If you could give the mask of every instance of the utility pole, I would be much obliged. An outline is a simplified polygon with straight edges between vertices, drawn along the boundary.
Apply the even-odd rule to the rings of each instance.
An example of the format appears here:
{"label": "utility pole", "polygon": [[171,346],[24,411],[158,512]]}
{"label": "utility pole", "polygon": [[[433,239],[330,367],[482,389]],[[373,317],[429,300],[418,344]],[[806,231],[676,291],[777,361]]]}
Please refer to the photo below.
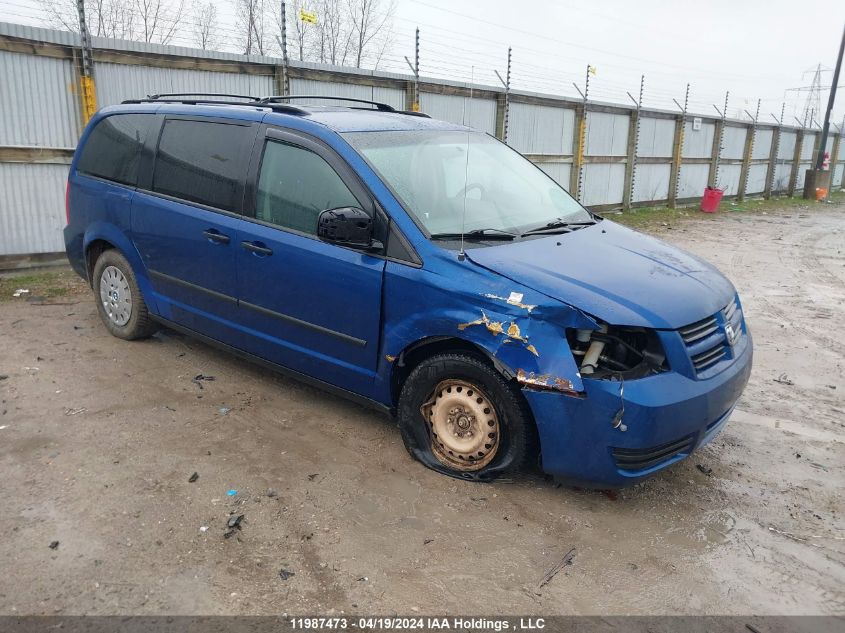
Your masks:
{"label": "utility pole", "polygon": [[818,153],[815,162],[815,169],[818,170],[822,169],[827,136],[829,131],[830,119],[835,100],[836,94],[843,58],[843,52],[845,52],[845,29],[844,27],[837,60],[830,88],[829,97],[824,119]]}
{"label": "utility pole", "polygon": [[845,49],[845,30],[844,28],[833,76],[821,134],[818,141],[818,149],[813,170],[807,170],[805,178],[804,199],[818,198],[823,190],[826,199],[830,184],[830,172],[822,170],[828,132],[829,132],[830,118],[834,103]]}
{"label": "utility pole", "polygon": [[83,0],[76,0],[79,24],[82,43],[82,64],[79,81],[80,81],[83,116],[83,123],[87,123],[96,111],[97,107],[96,102],[96,90],[93,75],[93,60],[91,38],[87,25]]}

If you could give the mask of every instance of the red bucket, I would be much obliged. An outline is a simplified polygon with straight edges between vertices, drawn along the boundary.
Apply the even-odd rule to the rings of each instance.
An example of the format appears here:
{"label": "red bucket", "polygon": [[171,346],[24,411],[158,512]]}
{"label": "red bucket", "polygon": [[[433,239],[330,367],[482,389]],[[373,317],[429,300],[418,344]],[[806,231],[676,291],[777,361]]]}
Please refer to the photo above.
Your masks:
{"label": "red bucket", "polygon": [[707,187],[703,195],[700,208],[702,212],[712,213],[717,211],[725,190],[722,190],[717,188]]}

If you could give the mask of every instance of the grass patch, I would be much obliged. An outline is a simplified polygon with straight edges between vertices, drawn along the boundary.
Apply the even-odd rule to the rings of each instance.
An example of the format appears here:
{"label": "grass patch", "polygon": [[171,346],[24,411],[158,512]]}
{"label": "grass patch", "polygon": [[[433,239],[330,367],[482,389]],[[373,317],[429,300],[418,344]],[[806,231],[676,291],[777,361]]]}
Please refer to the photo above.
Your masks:
{"label": "grass patch", "polygon": [[[0,302],[11,301],[28,301],[59,298],[87,292],[89,289],[85,281],[80,278],[70,268],[61,268],[61,269],[32,272],[10,272],[0,274]],[[18,297],[13,296],[18,289],[30,290],[28,293],[23,293]]]}
{"label": "grass patch", "polygon": [[[605,215],[613,221],[635,229],[657,231],[687,220],[717,221],[723,216],[736,213],[763,214],[802,209],[807,210],[819,210],[824,208],[823,204],[797,197],[783,197],[766,200],[760,199],[748,199],[742,202],[732,200],[722,201],[718,213],[704,213],[700,211],[698,205],[673,209],[666,207],[648,207],[632,209],[621,213],[610,212]],[[835,192],[830,195],[830,203],[837,204],[845,203],[845,193]]]}

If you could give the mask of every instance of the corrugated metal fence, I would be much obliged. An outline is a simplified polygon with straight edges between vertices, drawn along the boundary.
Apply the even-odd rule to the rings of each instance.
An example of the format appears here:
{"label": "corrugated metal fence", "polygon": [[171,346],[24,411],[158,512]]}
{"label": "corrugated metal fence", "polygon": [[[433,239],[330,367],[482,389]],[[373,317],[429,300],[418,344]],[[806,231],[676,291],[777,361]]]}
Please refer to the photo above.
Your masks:
{"label": "corrugated metal fence", "polygon": [[[510,92],[506,141],[573,193],[586,205],[600,210],[667,203],[673,205],[697,201],[708,184],[725,189],[727,198],[792,193],[803,188],[804,170],[809,167],[820,137],[819,131],[677,113],[592,102],[524,92]],[[0,257],[63,251],[64,194],[67,166],[83,126],[79,95],[80,41],[76,34],[0,22]],[[94,38],[94,69],[99,107],[152,93],[193,91],[259,95],[282,94],[283,76],[281,59],[197,51],[187,48]],[[288,71],[291,94],[332,95],[377,100],[405,110],[412,103],[413,84],[410,76],[292,62]],[[467,125],[504,138],[505,93],[499,88],[423,79],[420,85],[421,109],[433,117]],[[845,151],[841,131],[828,137],[833,186],[842,186]],[[576,142],[582,120],[585,125],[585,143]]]}

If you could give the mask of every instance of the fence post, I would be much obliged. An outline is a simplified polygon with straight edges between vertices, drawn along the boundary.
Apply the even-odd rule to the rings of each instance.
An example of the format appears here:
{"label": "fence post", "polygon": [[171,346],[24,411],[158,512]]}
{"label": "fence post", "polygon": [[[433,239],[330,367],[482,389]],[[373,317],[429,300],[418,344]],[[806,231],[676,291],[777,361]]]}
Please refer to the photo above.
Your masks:
{"label": "fence post", "polygon": [[681,168],[686,118],[684,114],[676,116],[673,141],[672,160],[670,171],[669,187],[668,192],[670,208],[676,208],[679,190]]}
{"label": "fence post", "polygon": [[778,165],[778,158],[781,133],[781,126],[779,125],[773,128],[773,132],[768,161],[768,168],[764,193],[764,198],[767,199],[771,198]]}
{"label": "fence post", "polygon": [[286,66],[284,65],[273,65],[273,80],[275,93],[279,95],[286,95],[287,91],[288,81],[289,81]]}
{"label": "fence post", "polygon": [[804,129],[802,128],[796,132],[795,146],[793,154],[793,159],[790,174],[790,178],[788,188],[788,196],[790,197],[794,196],[800,164],[800,160],[804,136]]}
{"label": "fence post", "polygon": [[688,107],[690,90],[690,85],[688,82],[686,86],[684,105],[682,107],[678,102],[673,99],[675,103],[681,110],[681,115],[676,117],[674,130],[672,156],[668,193],[668,203],[670,208],[676,208],[680,183],[680,174],[682,161],[685,132],[686,116]]}
{"label": "fence post", "polygon": [[642,75],[640,86],[639,97],[636,101],[628,91],[629,98],[634,102],[636,108],[631,114],[629,121],[629,133],[627,141],[627,151],[624,180],[623,193],[623,209],[627,210],[631,208],[635,182],[640,133],[640,118],[644,86],[644,75]]}
{"label": "fence post", "polygon": [[716,121],[715,126],[713,144],[711,152],[711,158],[710,169],[708,177],[708,187],[716,187],[717,185],[723,138],[725,125],[724,118]]}
{"label": "fence post", "polygon": [[572,166],[570,174],[570,192],[580,203],[582,195],[582,170],[584,162],[584,156],[586,136],[586,101],[580,105],[576,107],[574,124],[575,126],[575,149]]}
{"label": "fence post", "polygon": [[623,194],[623,209],[628,211],[631,207],[635,175],[635,168],[637,156],[639,129],[639,110],[632,110],[630,117],[625,170]]}
{"label": "fence post", "polygon": [[751,160],[756,132],[756,124],[753,124],[746,129],[746,136],[744,149],[737,195],[738,201],[742,202],[745,198],[748,176],[751,164]]}
{"label": "fence post", "polygon": [[405,84],[405,109],[409,111],[414,111],[414,107],[419,108],[416,98],[417,90],[415,81],[407,81]]}
{"label": "fence post", "polygon": [[508,97],[506,93],[498,93],[496,96],[495,134],[498,139],[506,143],[506,122],[508,103]]}
{"label": "fence post", "polygon": [[83,0],[76,0],[81,40],[81,64],[79,68],[79,81],[83,120],[83,125],[87,123],[97,110],[96,88],[93,75],[93,55],[90,32],[88,31]]}

